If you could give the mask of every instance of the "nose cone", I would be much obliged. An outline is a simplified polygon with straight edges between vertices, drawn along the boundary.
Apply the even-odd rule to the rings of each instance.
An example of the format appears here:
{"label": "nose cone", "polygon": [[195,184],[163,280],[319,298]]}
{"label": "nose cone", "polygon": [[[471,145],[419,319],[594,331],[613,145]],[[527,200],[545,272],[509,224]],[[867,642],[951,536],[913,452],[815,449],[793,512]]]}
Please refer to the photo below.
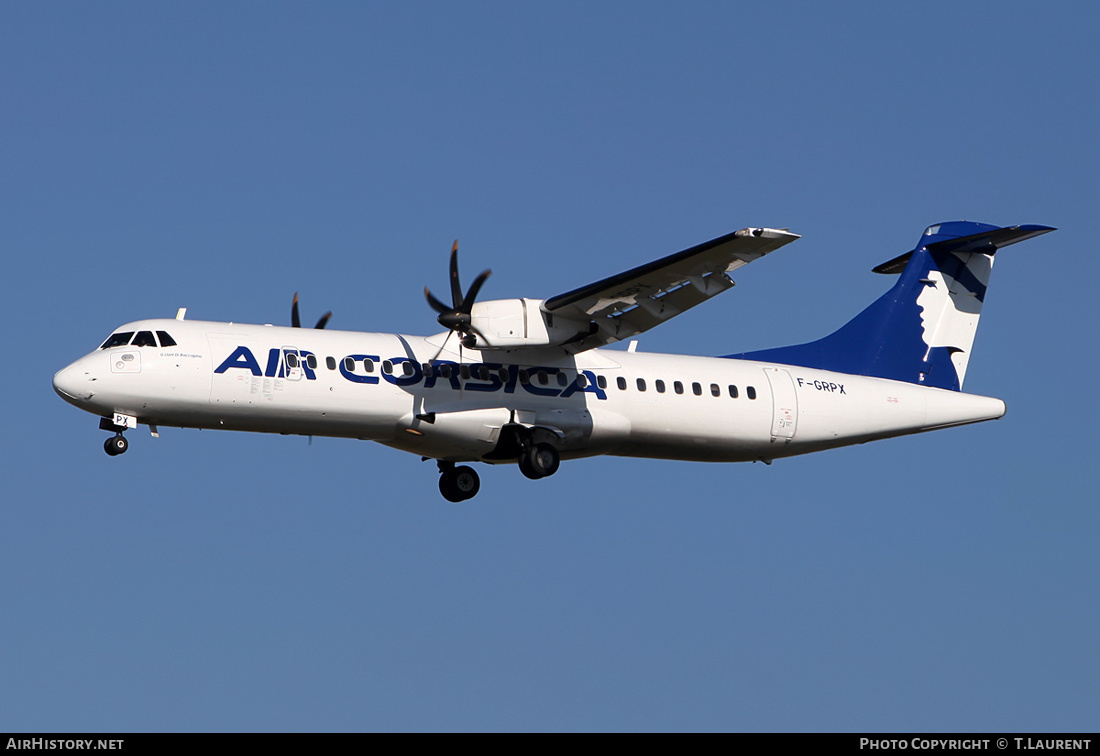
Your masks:
{"label": "nose cone", "polygon": [[97,379],[85,366],[82,359],[57,372],[53,378],[53,387],[56,393],[68,402],[78,406],[90,399],[95,393],[95,383]]}

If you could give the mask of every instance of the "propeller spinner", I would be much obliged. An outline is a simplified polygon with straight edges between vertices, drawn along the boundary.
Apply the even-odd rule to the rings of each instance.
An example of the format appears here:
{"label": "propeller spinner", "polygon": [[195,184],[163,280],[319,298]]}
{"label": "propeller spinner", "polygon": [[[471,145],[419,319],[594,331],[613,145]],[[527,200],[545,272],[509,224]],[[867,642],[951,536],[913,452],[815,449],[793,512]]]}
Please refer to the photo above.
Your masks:
{"label": "propeller spinner", "polygon": [[472,324],[471,311],[477,295],[485,281],[491,274],[491,270],[486,270],[479,274],[464,296],[460,285],[457,258],[458,243],[456,239],[452,248],[450,263],[450,281],[452,306],[448,306],[432,295],[428,287],[425,287],[425,295],[430,306],[439,314],[437,320],[440,324],[451,331],[460,335],[460,344],[471,349],[476,343],[476,337],[480,334]]}

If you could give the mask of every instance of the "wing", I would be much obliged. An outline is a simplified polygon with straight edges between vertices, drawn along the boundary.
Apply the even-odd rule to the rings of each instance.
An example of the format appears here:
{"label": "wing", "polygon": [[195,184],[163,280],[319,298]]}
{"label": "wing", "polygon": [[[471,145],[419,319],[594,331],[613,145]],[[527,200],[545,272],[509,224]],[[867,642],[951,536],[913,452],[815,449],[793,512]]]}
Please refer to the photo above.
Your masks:
{"label": "wing", "polygon": [[548,299],[541,306],[552,322],[554,315],[573,321],[590,323],[589,332],[563,345],[570,352],[577,353],[625,339],[648,330],[735,285],[729,273],[800,237],[786,230],[759,228],[746,228],[577,289]]}

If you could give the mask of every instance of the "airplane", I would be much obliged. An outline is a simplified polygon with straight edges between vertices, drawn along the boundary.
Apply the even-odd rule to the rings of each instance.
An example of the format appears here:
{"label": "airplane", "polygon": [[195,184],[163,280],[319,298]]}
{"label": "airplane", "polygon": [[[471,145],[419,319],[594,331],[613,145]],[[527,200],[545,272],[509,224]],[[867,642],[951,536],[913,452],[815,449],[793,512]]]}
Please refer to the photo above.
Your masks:
{"label": "airplane", "polygon": [[185,307],[172,319],[139,320],[119,327],[97,349],[56,373],[52,386],[64,400],[101,418],[99,427],[112,433],[103,447],[113,457],[128,450],[125,431],[146,424],[154,438],[164,426],[372,440],[437,462],[439,492],[451,503],[472,499],[480,489],[480,476],[469,463],[514,464],[531,480],[553,476],[562,460],[602,455],[712,462],[764,461],[1003,417],[1004,401],[961,392],[995,255],[998,249],[1057,229],[1038,225],[998,226],[958,220],[927,227],[915,248],[873,269],[877,273],[899,276],[893,287],[836,332],[807,344],[710,357],[652,353],[600,348],[636,336],[735,286],[729,274],[801,237],[785,229],[746,228],[545,300],[522,298],[476,301],[491,271],[483,271],[464,293],[460,284],[456,241],[450,255],[450,304],[424,291],[443,331],[430,337],[326,330],[329,312],[311,329],[301,329],[297,293],[292,304],[292,327],[187,320]]}

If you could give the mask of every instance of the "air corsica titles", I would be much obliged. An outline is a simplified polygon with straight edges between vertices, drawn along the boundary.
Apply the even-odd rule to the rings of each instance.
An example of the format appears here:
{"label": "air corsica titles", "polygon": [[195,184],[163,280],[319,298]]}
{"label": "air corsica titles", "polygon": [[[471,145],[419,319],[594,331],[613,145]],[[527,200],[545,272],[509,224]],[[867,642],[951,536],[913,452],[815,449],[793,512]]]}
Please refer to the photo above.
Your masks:
{"label": "air corsica titles", "polygon": [[[455,390],[515,393],[518,386],[528,393],[538,396],[566,398],[579,393],[590,393],[600,400],[606,400],[606,393],[599,387],[595,374],[586,370],[578,370],[575,379],[563,388],[535,385],[533,380],[540,372],[549,377],[563,372],[558,367],[538,366],[523,368],[530,377],[527,381],[519,381],[521,368],[517,365],[505,365],[501,363],[458,363],[442,360],[436,361],[426,373],[423,364],[406,356],[388,357],[385,362],[390,364],[392,372],[380,371],[381,378],[392,385],[406,387],[422,384],[424,388],[433,388],[440,382]],[[286,378],[282,349],[273,348],[268,351],[265,369],[261,369],[260,363],[249,348],[243,345],[238,347],[214,370],[217,375],[232,369],[248,370],[255,377]],[[379,384],[379,376],[357,374],[347,369],[347,361],[361,361],[384,362],[378,355],[350,354],[337,362],[340,374],[349,382],[361,384]],[[316,371],[308,365],[308,358],[317,356],[307,350],[297,349],[305,380],[317,380]],[[460,381],[460,367],[469,369],[470,378]]]}

